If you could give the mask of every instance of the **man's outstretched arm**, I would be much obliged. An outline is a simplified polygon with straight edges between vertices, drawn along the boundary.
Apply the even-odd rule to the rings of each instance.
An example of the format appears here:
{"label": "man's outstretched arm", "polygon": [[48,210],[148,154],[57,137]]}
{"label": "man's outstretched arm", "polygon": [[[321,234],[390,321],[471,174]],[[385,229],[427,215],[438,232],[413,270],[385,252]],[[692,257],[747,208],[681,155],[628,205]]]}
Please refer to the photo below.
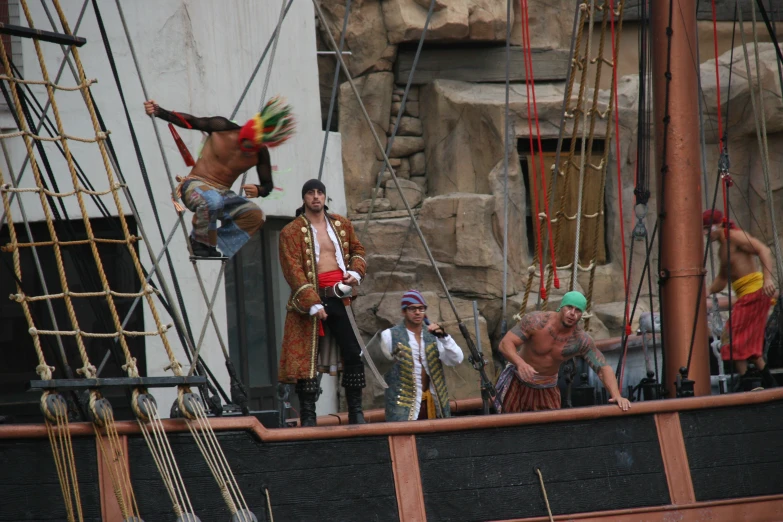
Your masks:
{"label": "man's outstretched arm", "polygon": [[184,113],[169,111],[162,108],[153,100],[144,101],[145,112],[149,115],[155,116],[168,122],[183,128],[197,130],[209,133],[214,132],[233,130],[239,129],[240,126],[226,118],[220,116],[208,117],[198,117]]}
{"label": "man's outstretched arm", "polygon": [[614,372],[607,363],[603,355],[597,348],[591,337],[587,333],[582,333],[581,344],[579,354],[597,374],[609,393],[610,397],[609,402],[615,402],[623,411],[627,411],[630,407],[630,401],[622,397],[619,388]]}

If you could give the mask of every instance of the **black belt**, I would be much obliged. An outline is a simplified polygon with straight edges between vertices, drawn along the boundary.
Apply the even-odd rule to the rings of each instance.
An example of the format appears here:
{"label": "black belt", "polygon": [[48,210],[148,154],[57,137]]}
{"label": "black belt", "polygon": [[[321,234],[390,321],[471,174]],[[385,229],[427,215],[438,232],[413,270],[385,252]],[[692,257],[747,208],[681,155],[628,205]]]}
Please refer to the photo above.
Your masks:
{"label": "black belt", "polygon": [[323,287],[318,289],[318,294],[321,299],[330,298],[343,298],[335,294],[334,287],[330,286],[328,287]]}

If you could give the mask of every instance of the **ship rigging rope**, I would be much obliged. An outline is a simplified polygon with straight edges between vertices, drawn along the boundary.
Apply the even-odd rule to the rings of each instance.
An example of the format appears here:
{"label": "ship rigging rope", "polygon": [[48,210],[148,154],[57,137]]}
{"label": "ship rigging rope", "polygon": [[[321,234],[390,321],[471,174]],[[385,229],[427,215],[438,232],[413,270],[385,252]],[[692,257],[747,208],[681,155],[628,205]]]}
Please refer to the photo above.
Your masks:
{"label": "ship rigging rope", "polygon": [[[57,130],[50,130],[52,126],[48,121],[46,114],[50,105],[48,98],[45,108],[41,106],[26,83],[22,83],[23,87],[30,93],[33,104],[33,112],[37,106],[41,111],[38,123],[34,123],[33,119],[24,97],[24,92],[20,93],[21,108],[30,128],[36,127],[36,133],[42,128],[46,127],[47,132],[54,136]],[[52,350],[66,376],[70,379],[74,378],[74,374],[67,360],[61,338],[58,334],[57,339],[59,350]],[[26,154],[19,170],[19,175],[14,179],[10,158],[4,140],[0,140],[0,146],[3,151],[12,183],[19,183],[30,158]],[[87,270],[80,256],[72,256],[76,268],[82,278],[86,279],[89,286],[94,286],[94,280],[89,276],[93,275]],[[42,161],[53,186],[57,185],[56,180],[49,164],[45,150],[40,142],[35,142]],[[36,248],[32,247],[31,249],[42,288],[45,294],[49,293]],[[28,236],[32,241],[33,235],[28,222],[23,202],[20,198],[19,207]],[[8,106],[15,106],[5,84],[0,81],[0,88]],[[99,198],[93,196],[92,199],[103,216],[109,216],[108,210]],[[87,416],[74,392],[69,392],[82,418]],[[80,181],[87,187],[93,188],[90,182],[76,162]],[[59,80],[68,55],[68,48],[61,46],[66,57],[61,61],[55,83]],[[58,330],[57,323],[51,303],[46,301],[53,327]],[[87,0],[84,1],[75,27],[79,28],[86,9]],[[72,235],[76,234],[69,221],[64,221],[64,227]],[[11,61],[11,68],[18,79],[24,80],[15,65]],[[54,205],[54,199],[47,196],[52,208],[55,218],[60,221]],[[19,286],[23,287],[22,283],[11,268],[8,268]],[[45,4],[42,5],[52,24],[53,29],[57,30]],[[20,129],[22,127],[16,113],[11,113]],[[9,207],[17,193],[12,193],[9,199]],[[58,143],[54,144],[59,151],[63,152],[62,146]],[[78,77],[71,66],[75,81],[79,82]],[[34,323],[37,319],[31,308],[31,315]],[[105,323],[105,317],[97,312],[101,321]],[[107,352],[107,357],[116,350],[112,349]],[[5,211],[0,221],[1,224],[5,219]],[[89,300],[91,306],[95,301]],[[63,212],[67,215],[63,206]],[[8,262],[4,259],[6,266]],[[63,200],[58,200],[61,204]]]}
{"label": "ship rigging rope", "polygon": [[[622,169],[620,139],[619,107],[618,94],[618,73],[617,68],[619,49],[619,37],[622,27],[618,27],[616,37],[615,30],[615,19],[614,0],[610,4],[610,12],[612,47],[612,91],[614,106],[615,142],[616,170],[617,180],[619,220],[622,258],[624,294],[626,298],[625,313],[625,331],[628,336],[631,332],[630,324],[628,320],[629,309],[627,296],[629,295],[629,267],[627,263],[624,222]],[[622,22],[622,13],[618,13],[618,20]],[[593,284],[594,277],[591,278],[589,283]],[[600,239],[596,237],[595,243]],[[622,10],[624,6],[618,7]],[[607,145],[605,149],[610,149]]]}
{"label": "ship rigging rope", "polygon": [[510,118],[509,112],[510,98],[510,57],[512,26],[512,0],[506,0],[506,28],[505,51],[505,73],[504,94],[505,98],[503,122],[504,129],[503,184],[504,195],[503,200],[503,260],[502,293],[500,339],[504,337],[507,331],[507,323],[506,319],[507,303],[508,257],[508,246],[509,196],[508,192],[509,172]]}
{"label": "ship rigging rope", "polygon": [[542,473],[540,469],[536,467],[536,472],[538,476],[541,489],[547,510],[550,522],[554,522],[554,520],[546,489]]}
{"label": "ship rigging rope", "polygon": [[[564,93],[562,105],[562,110],[560,114],[559,129],[554,162],[551,168],[550,181],[549,207],[553,208],[555,204],[555,197],[559,171],[560,159],[564,136],[563,130],[565,126],[566,118],[573,88],[573,83],[574,77],[572,73],[575,66],[575,55],[578,26],[581,19],[582,10],[580,3],[574,3],[575,8],[567,66],[567,70],[566,74],[567,84]],[[525,293],[526,297],[524,307],[527,308],[527,298],[530,292],[529,285],[533,283],[530,279]],[[547,253],[545,250],[543,260],[540,266],[548,267]],[[540,306],[542,297],[540,292],[537,297],[537,307]],[[559,280],[554,282],[556,288],[560,287]],[[551,285],[553,281],[550,281],[546,284]],[[553,222],[550,214],[550,223]],[[554,280],[554,272],[551,277]]]}
{"label": "ship rigging rope", "polygon": [[[92,229],[81,192],[77,190],[75,194],[81,211],[99,277],[106,294],[106,300],[119,335],[119,340],[126,359],[125,369],[132,378],[138,376],[135,362],[130,353],[119,319],[103,268]],[[65,294],[65,301],[76,335],[77,344],[84,366],[81,371],[87,377],[93,377],[96,369],[89,363],[68,292],[68,287],[64,272],[60,251],[49,210],[44,201],[43,194],[38,192],[54,244],[54,249],[62,286]],[[129,233],[117,192],[119,185],[114,182],[106,151],[102,142],[98,141],[100,151],[109,183],[113,187],[112,194],[125,237],[129,238]],[[47,84],[47,91],[59,133],[62,134],[63,127],[53,89],[48,81],[48,73],[38,40],[33,40],[43,77]],[[73,158],[71,155],[67,139],[63,139],[62,144],[74,188],[79,189],[79,182]],[[160,336],[171,360],[173,355],[169,346],[149,292],[146,292],[148,303]],[[82,93],[92,120],[93,128],[97,135],[100,131],[92,101],[85,85]],[[11,84],[15,110],[24,130],[24,124],[21,114],[21,105],[15,84]],[[32,156],[31,139],[26,135],[25,141],[33,170],[40,186],[40,173]],[[133,249],[127,241],[125,242],[139,277],[142,278],[143,272]],[[85,76],[77,50],[73,49],[73,58],[83,85]],[[53,2],[65,31],[69,32],[68,25],[58,1]],[[27,3],[23,0],[22,4],[28,24],[32,28],[33,22]],[[6,71],[11,70],[3,47],[3,59]],[[91,395],[91,405],[95,401],[97,392],[93,391]],[[127,508],[127,502],[118,497],[119,504]],[[103,417],[103,424],[107,423],[108,417]],[[122,449],[114,447],[115,454]],[[9,226],[13,226],[9,215]],[[175,374],[177,369],[174,364]]]}
{"label": "ship rigging rope", "polygon": [[[324,127],[324,137],[318,173],[318,181],[322,179],[323,172],[326,156],[328,142],[331,132],[331,128],[340,77],[340,68],[335,61],[335,68],[326,123]],[[346,0],[345,6],[345,10],[338,48],[338,52],[342,54],[345,45],[346,35],[352,0]]]}
{"label": "ship rigging rope", "polygon": [[[87,232],[90,244],[107,301],[115,323],[120,341],[126,357],[126,364],[124,368],[131,377],[138,375],[134,361],[130,355],[113,301],[97,250],[96,244],[79,186],[79,180],[73,158],[70,153],[67,139],[63,139],[62,143],[75,191]],[[84,365],[81,371],[87,378],[95,375],[95,368],[89,363],[68,292],[58,241],[53,227],[50,209],[46,204],[43,191],[38,191],[52,239],[65,301],[74,330],[78,348]],[[39,42],[35,39],[34,44],[57,125],[58,134],[64,135],[57,105],[54,96],[54,89],[48,79],[48,72],[41,51]],[[114,183],[106,151],[99,140],[99,146],[107,176],[112,187],[112,194],[117,208],[120,221],[126,238],[130,237],[119,200],[116,192],[120,185]],[[73,49],[74,57],[81,81],[83,95],[91,116],[96,137],[100,131],[77,51]],[[168,344],[150,296],[151,292],[145,292],[160,335],[169,355],[172,368],[175,374],[181,373]],[[25,130],[25,119],[21,113],[22,106],[16,86],[12,83],[13,103],[21,129]],[[30,136],[25,134],[24,139],[38,185],[42,185],[40,172],[33,156]],[[14,228],[11,218],[9,199],[4,191],[3,196],[4,208],[9,221],[9,227],[13,232]],[[134,251],[130,246],[130,242],[126,240],[125,243],[129,250],[140,279],[143,273]],[[18,249],[14,248],[15,269],[18,283],[21,278]],[[65,32],[69,31],[68,26],[58,2],[54,2]],[[39,374],[45,378],[51,378],[51,371],[44,363],[39,365]],[[22,3],[29,26],[33,27],[32,19],[26,2]],[[11,70],[8,58],[3,47],[3,60],[6,72]],[[39,361],[43,359],[39,343],[34,342],[39,356]],[[31,326],[31,331],[35,331],[29,313],[27,313],[28,322]],[[119,505],[127,507],[127,502],[118,497]],[[91,401],[95,403],[97,391],[91,394]],[[115,484],[115,490],[122,490],[124,486]],[[53,411],[43,411],[48,414],[47,420],[51,417]],[[14,236],[13,243],[18,243]],[[172,460],[166,455],[165,460]],[[78,498],[78,490],[74,493]]]}
{"label": "ship rigging rope", "polygon": [[[588,15],[589,19],[587,41],[583,65],[582,80],[585,84],[580,87],[581,98],[578,107],[582,122],[581,151],[579,165],[579,176],[577,188],[577,215],[574,246],[573,266],[578,265],[581,239],[581,228],[582,222],[581,217],[583,205],[585,168],[586,160],[588,126],[586,120],[587,115],[585,111],[586,101],[584,94],[586,85],[587,75],[591,61],[590,56],[592,49],[593,26],[595,17],[595,0],[589,0],[588,7]],[[573,270],[569,290],[575,290],[578,274],[578,270]],[[600,80],[600,69],[603,62],[599,60],[597,68],[596,77]],[[606,26],[602,26],[602,35],[600,49],[603,50],[603,32]],[[590,115],[594,118],[596,113],[591,110]],[[590,301],[588,296],[588,302],[586,312],[590,306]],[[591,124],[590,135],[592,143],[592,126]],[[572,155],[569,162],[574,160]],[[572,151],[576,145],[572,144]]]}
{"label": "ship rigging rope", "polygon": [[[212,471],[228,508],[240,520],[251,519],[252,515],[248,508],[225,457],[221,459],[222,451],[216,437],[212,431],[204,409],[199,403],[197,408],[193,405],[198,402],[184,387],[179,387],[178,404],[180,411],[187,419],[188,426],[196,438],[197,443]],[[236,378],[213,312],[213,308],[222,278],[219,276],[214,289],[212,299],[208,299],[202,278],[194,260],[193,264],[202,293],[208,305],[208,309],[199,340],[195,350],[194,361],[199,361],[198,356],[207,326],[211,318],[233,382]],[[117,6],[123,25],[145,98],[148,97],[127,25],[118,1]],[[278,40],[287,10],[286,2],[282,2],[280,15],[273,38]],[[170,183],[174,187],[170,171],[154,118],[153,124]],[[265,92],[271,73],[271,63],[269,64],[264,90]],[[178,220],[187,236],[181,213],[178,212]],[[175,373],[181,370],[173,360],[171,366]],[[174,486],[176,486],[178,471],[170,468],[174,475]],[[200,425],[199,431],[192,428],[195,421]],[[114,78],[119,84],[115,66],[113,65]],[[271,52],[273,57],[276,47],[276,41]],[[222,264],[220,274],[225,270],[225,263]],[[190,370],[191,374],[195,368],[194,364]],[[158,466],[162,471],[165,466]],[[172,454],[170,461],[174,462]],[[207,425],[208,431],[203,427]]]}
{"label": "ship rigging rope", "polygon": [[[236,390],[244,391],[244,387],[239,381],[237,373],[229,356],[227,347],[219,328],[216,318],[210,307],[208,318],[212,323],[220,347],[223,353],[231,384],[232,396]],[[149,99],[144,79],[120,2],[116,1],[116,5],[131,54],[138,79],[145,99]],[[177,199],[174,181],[169,163],[155,119],[151,118],[153,129],[172,193],[172,200],[177,208]],[[204,282],[195,259],[192,264],[205,304],[210,305]],[[156,209],[156,204],[153,197],[146,170],[142,170],[142,174],[152,207],[155,212],[159,230],[163,236]],[[117,68],[103,29],[104,41],[114,77],[119,89],[121,89]],[[189,323],[185,322],[188,334],[183,345],[187,347],[185,352],[188,356],[195,351],[194,338]],[[169,264],[183,317],[186,313],[186,308],[178,286],[173,264],[169,258]],[[179,226],[187,244],[188,233],[184,221],[183,212],[177,211],[177,220],[172,229],[172,233]],[[135,138],[135,131],[132,126],[124,96],[121,97],[131,135]],[[149,257],[157,267],[157,261],[150,246],[147,242]],[[168,244],[171,237],[171,233],[162,249],[168,257]],[[137,158],[142,166],[142,158],[140,149],[136,149]],[[172,306],[175,318],[179,317],[177,309]],[[159,276],[162,286],[165,292],[165,280]],[[202,361],[193,360],[192,364],[204,365]],[[93,2],[97,15],[98,11],[97,2]],[[218,279],[215,285],[220,285],[222,280]],[[275,33],[279,34],[279,26]],[[102,27],[100,20],[98,25]]]}
{"label": "ship rigging rope", "polygon": [[[527,112],[531,158],[529,171],[530,177],[530,185],[533,190],[533,206],[537,215],[534,219],[534,225],[536,233],[537,247],[537,259],[540,266],[543,259],[542,247],[538,183],[536,173],[537,169],[535,151],[533,144],[533,134],[531,116],[531,103],[532,105],[532,115],[535,122],[540,170],[540,179],[544,211],[544,218],[546,222],[547,236],[551,254],[556,289],[560,287],[556,269],[556,254],[552,235],[551,222],[549,218],[549,205],[547,191],[546,177],[536,96],[529,22],[529,10],[527,0],[520,0],[522,21],[521,26],[526,72]],[[540,281],[539,295],[544,299],[547,297],[543,277]]]}
{"label": "ship rigging rope", "polygon": [[326,23],[322,8],[317,0],[311,0],[318,19],[323,24],[329,45],[335,53],[340,66],[345,74],[350,87],[364,119],[385,165],[390,173],[401,200],[426,253],[432,267],[443,290],[456,319],[457,324],[470,350],[474,354],[473,367],[479,372],[483,397],[486,403],[497,395],[494,385],[489,379],[484,369],[486,362],[481,356],[460,316],[456,306],[425,237],[415,218],[413,211],[400,185],[399,180],[391,165],[382,142],[362,100],[361,95],[342,56],[338,51],[338,46]]}
{"label": "ship rigging rope", "polygon": [[[571,51],[569,57],[569,71],[563,101],[560,130],[558,141],[555,163],[552,167],[552,180],[549,186],[556,187],[558,176],[563,176],[565,185],[562,189],[563,193],[560,199],[560,206],[555,218],[550,220],[556,223],[554,239],[554,244],[558,246],[561,233],[562,223],[559,217],[564,215],[567,220],[571,216],[565,216],[564,195],[569,189],[569,183],[570,178],[567,174],[570,169],[573,152],[568,155],[566,173],[560,172],[560,156],[563,137],[565,130],[565,119],[574,117],[571,107],[571,102],[577,69],[582,69],[585,75],[585,61],[579,56],[583,37],[586,19],[589,15],[585,2],[579,2],[576,8],[575,19],[572,34]],[[552,267],[550,263],[544,266],[542,262],[538,267],[541,272],[547,271],[545,290],[544,294],[539,290],[537,299],[542,310],[546,310],[548,305],[548,292],[553,283],[556,268],[565,269],[561,267]],[[519,312],[513,317],[518,321],[526,312],[534,277],[537,269],[532,265],[528,270],[528,278],[522,304]],[[576,105],[582,104],[583,86],[587,82],[581,81]],[[575,133],[579,121],[575,119],[574,128]],[[550,196],[554,200],[554,191]],[[572,139],[572,147],[576,144]],[[577,264],[576,269],[581,268]]]}
{"label": "ship rigging rope", "polygon": [[[558,150],[556,154],[556,163],[553,167],[553,179],[550,185],[555,187],[557,176],[564,176],[559,208],[555,215],[555,219],[565,214],[565,198],[570,188],[570,181],[572,176],[568,176],[571,166],[571,162],[575,151],[576,137],[579,121],[576,115],[577,110],[581,105],[586,84],[586,71],[589,61],[580,56],[586,20],[589,16],[587,4],[584,0],[578,4],[579,14],[579,19],[577,23],[575,40],[572,44],[570,74],[566,84],[563,107],[563,122],[567,118],[574,118],[572,137],[566,162],[567,167],[564,173],[560,171],[560,148],[562,144],[562,137],[565,132],[565,124],[560,125],[560,137],[558,143]],[[580,81],[577,99],[577,109],[571,109],[573,90],[578,68],[582,70],[582,77]],[[562,233],[563,221],[558,219],[555,229],[554,244],[559,245],[560,237]],[[552,285],[554,277],[553,270],[549,270],[547,276],[546,286],[547,294]],[[547,310],[548,304],[548,299],[543,299],[539,293],[541,300],[541,310]],[[528,279],[528,287],[532,282],[532,271]],[[526,305],[520,311],[520,316],[526,312]],[[590,17],[591,22],[588,31],[592,31],[592,18]]]}
{"label": "ship rigging rope", "polygon": [[[45,419],[49,441],[52,449],[65,506],[68,522],[83,521],[83,516],[77,475],[68,419],[68,412],[67,405],[60,395],[47,392],[42,395],[41,402],[42,410],[47,410],[47,402],[53,406],[48,409],[54,420],[50,420],[49,415],[45,415]],[[74,515],[74,503],[76,510],[76,519]],[[47,401],[51,396],[54,401]],[[52,425],[53,421],[57,429]]]}
{"label": "ship rigging rope", "polygon": [[[46,393],[42,396],[41,403],[57,468],[69,520],[73,520],[73,503],[77,505],[77,516],[82,520],[81,509],[72,444],[67,426],[68,415],[66,403],[58,393]],[[50,209],[47,205],[42,191],[38,191],[39,197],[51,236],[55,239],[55,253],[66,306],[75,330],[77,345],[83,365],[81,371],[86,377],[94,376],[95,368],[90,363],[80,335],[78,325],[68,292],[59,246],[56,240]],[[12,241],[15,277],[20,295],[22,295],[20,257],[7,191],[3,191],[2,198]],[[49,81],[40,51],[39,42],[35,40],[36,51],[41,62],[42,71],[58,124],[58,130],[62,131],[62,126],[53,96],[54,92],[53,84]],[[33,344],[39,360],[38,373],[43,379],[52,379],[52,369],[46,365],[40,343],[33,333]],[[25,118],[22,112],[21,103],[14,77],[7,78],[11,86],[17,121],[25,131]],[[38,166],[33,157],[32,143],[33,139],[30,135],[25,135],[24,140],[34,173],[39,186],[43,183]],[[25,301],[22,305],[32,334],[35,330],[35,324]],[[6,71],[12,70],[2,42],[0,42],[3,64]],[[78,179],[72,161],[69,162],[74,187],[78,187]],[[103,280],[107,301],[114,306],[104,276]],[[26,2],[22,2],[28,22],[32,26]],[[65,151],[68,151],[67,140],[63,138],[62,143]],[[56,437],[53,431],[52,422],[57,424]],[[81,194],[77,193],[80,204],[83,208]],[[88,86],[81,81],[82,90]],[[94,398],[97,392],[93,391],[90,398]],[[92,232],[88,228],[88,234],[92,239]]]}
{"label": "ship rigging rope", "polygon": [[[206,399],[215,386],[228,403],[228,397],[217,382],[212,373],[201,360],[192,358],[191,353],[196,350],[193,344],[193,337],[177,274],[168,247],[176,228],[177,222],[165,241],[163,249],[156,258],[153,254],[153,249],[140,221],[138,225],[142,233],[148,253],[153,264],[152,271],[145,281],[150,280],[153,273],[158,272],[158,276],[166,301],[161,300],[168,312],[174,319],[179,337],[191,365],[198,365],[200,370],[210,377],[211,381],[201,392]],[[127,106],[123,88],[121,84],[106,30],[98,3],[93,0],[93,7],[98,25],[123,109],[142,178],[146,190],[161,239],[165,237],[146,166]],[[167,258],[169,270],[176,295],[175,301],[160,270],[160,259],[164,254]],[[106,141],[113,165],[119,177],[123,177],[116,158],[111,140]],[[139,215],[131,192],[126,188],[124,192],[134,214]],[[96,112],[102,129],[106,128],[96,106]],[[107,359],[105,357],[98,371],[102,368]],[[135,309],[138,299],[132,305],[131,310]],[[124,321],[130,318],[130,310]]]}
{"label": "ship rigging rope", "polygon": [[[624,0],[619,0],[616,14],[613,0],[609,0],[603,4],[603,19],[599,55],[597,59],[597,67],[591,123],[589,150],[592,150],[596,119],[594,114],[598,112],[598,98],[600,78],[603,64],[609,65],[612,70],[612,75],[608,106],[605,113],[598,116],[606,120],[603,155],[601,160],[600,183],[598,193],[601,197],[598,209],[603,209],[608,165],[613,132],[616,126],[618,132],[615,138],[617,145],[618,159],[618,166],[620,165],[619,150],[619,119],[615,118],[615,126],[612,125],[612,116],[619,117],[619,107],[617,107],[617,68],[618,56],[623,20]],[[587,314],[591,312],[599,243],[602,239],[599,235],[599,225],[597,222],[593,228],[591,266],[587,292]],[[603,57],[607,19],[610,21],[611,53],[611,62],[606,61]],[[622,197],[621,193],[618,201],[619,209],[619,219],[621,231],[621,249],[625,252]],[[622,182],[621,171],[618,167],[618,184]],[[618,16],[618,26],[615,32],[615,16]],[[589,328],[589,315],[584,327]],[[622,279],[626,280],[625,265]]]}
{"label": "ship rigging rope", "polygon": [[[272,45],[270,57],[262,90],[258,111],[259,113],[263,110],[273,67],[274,60],[276,53],[277,47],[281,33],[282,24],[286,16],[287,12],[286,0],[281,0],[280,12],[274,33],[272,37]],[[243,188],[246,183],[248,171],[244,171],[241,182],[237,192],[242,197],[244,190]],[[215,286],[219,286],[222,279],[218,278]],[[212,311],[210,306],[209,312],[211,316]],[[119,0],[117,2],[119,6]]]}
{"label": "ship rigging rope", "polygon": [[[770,180],[769,151],[767,135],[766,118],[764,114],[764,88],[762,83],[759,50],[759,42],[757,28],[756,11],[754,7],[751,11],[752,17],[752,28],[754,43],[754,51],[756,80],[758,84],[758,101],[753,93],[753,85],[747,48],[744,35],[742,14],[739,13],[740,30],[743,46],[743,52],[750,89],[750,95],[753,108],[756,131],[759,142],[762,169],[767,207],[770,213],[770,221],[776,260],[776,272],[779,280],[783,279],[783,256],[779,240],[773,195]],[[776,49],[779,53],[777,44],[774,44]]]}
{"label": "ship rigging rope", "polygon": [[[560,207],[555,218],[549,219],[548,202],[543,213],[538,213],[538,190],[535,173],[535,152],[532,142],[532,125],[529,118],[532,163],[531,184],[536,212],[536,227],[538,243],[537,259],[539,270],[534,267],[528,271],[528,279],[521,309],[515,317],[521,317],[526,311],[531,286],[535,277],[540,276],[539,298],[543,300],[542,308],[546,310],[548,302],[548,293],[553,282],[557,285],[557,270],[572,269],[570,289],[574,289],[579,270],[590,273],[587,293],[588,307],[585,317],[589,322],[593,288],[597,263],[600,220],[603,215],[603,202],[593,213],[588,213],[583,209],[585,173],[588,169],[599,174],[600,195],[604,192],[612,134],[620,129],[617,108],[617,85],[615,67],[619,45],[619,32],[622,27],[623,0],[618,3],[616,12],[614,0],[605,0],[601,6],[595,5],[595,0],[585,0],[577,7],[581,12],[573,40],[572,66],[567,83],[563,107],[563,114],[574,119],[570,150],[565,160],[566,168],[562,173],[557,159],[552,169],[553,177],[550,188],[554,187],[557,174],[565,177],[560,199]],[[541,271],[543,257],[540,242],[541,231],[538,225],[541,218],[556,224],[553,241],[551,230],[548,234],[553,261],[565,221],[576,221],[574,260],[568,265],[546,264]],[[578,263],[583,219],[595,219],[592,241],[591,261],[586,268]],[[587,152],[593,149],[596,123],[598,119],[606,120],[603,155],[600,164],[596,165],[587,160]],[[603,65],[611,67],[613,72],[607,108],[603,113],[598,109],[601,75]],[[579,170],[579,181],[576,212],[573,216],[566,214],[566,205],[572,176],[567,175],[572,166]],[[544,201],[548,201],[544,177],[543,158],[534,91],[529,91],[528,104],[532,95],[533,117],[536,121]],[[603,12],[597,57],[591,60],[593,26],[595,11]],[[592,102],[590,108],[586,109],[586,88],[590,63],[596,63]],[[523,46],[530,47],[529,25],[526,32],[527,2],[522,0],[522,16]],[[569,110],[577,69],[581,69],[581,77],[576,105],[573,110]],[[581,157],[577,163],[575,157],[580,115],[582,120],[581,137]],[[608,27],[611,33],[612,53],[611,60],[607,60],[604,55]],[[584,30],[588,31],[583,57],[581,55]],[[539,272],[548,271],[546,286]],[[561,125],[559,148],[565,128]],[[615,30],[615,14],[620,28]],[[620,171],[618,150],[618,176]],[[532,54],[529,65],[532,70]],[[590,114],[589,124],[585,117]]]}

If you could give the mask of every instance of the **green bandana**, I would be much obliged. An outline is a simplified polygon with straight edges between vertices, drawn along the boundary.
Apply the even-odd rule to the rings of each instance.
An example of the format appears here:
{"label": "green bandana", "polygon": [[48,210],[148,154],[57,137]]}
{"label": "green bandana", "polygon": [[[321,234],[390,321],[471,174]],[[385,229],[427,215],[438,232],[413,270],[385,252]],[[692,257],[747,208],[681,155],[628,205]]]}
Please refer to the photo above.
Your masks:
{"label": "green bandana", "polygon": [[586,299],[584,295],[577,291],[570,291],[563,296],[560,306],[557,310],[558,312],[564,306],[572,306],[578,309],[583,312],[585,311],[587,304]]}

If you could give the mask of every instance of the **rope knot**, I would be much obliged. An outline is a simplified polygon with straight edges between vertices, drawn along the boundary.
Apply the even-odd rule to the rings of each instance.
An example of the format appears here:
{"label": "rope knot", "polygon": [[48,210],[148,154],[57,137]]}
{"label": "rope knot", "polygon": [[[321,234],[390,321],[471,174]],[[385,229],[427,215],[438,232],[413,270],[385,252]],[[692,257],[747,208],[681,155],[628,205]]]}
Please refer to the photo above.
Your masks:
{"label": "rope knot", "polygon": [[28,331],[30,335],[34,337],[38,336],[38,331],[35,327],[31,327]]}
{"label": "rope knot", "polygon": [[86,364],[81,368],[77,369],[77,373],[84,376],[84,377],[89,379],[91,378],[95,378],[97,374],[97,370],[95,366],[90,364]]}
{"label": "rope knot", "polygon": [[164,367],[164,371],[172,370],[174,374],[178,376],[181,375],[182,371],[182,365],[177,360],[173,360],[170,364]]}
{"label": "rope knot", "polygon": [[20,303],[24,301],[24,295],[20,293],[21,294],[13,294],[9,295],[9,299]]}
{"label": "rope knot", "polygon": [[51,380],[56,367],[45,365],[47,364],[41,364],[36,367],[36,373],[40,376],[42,380]]}
{"label": "rope knot", "polygon": [[136,358],[131,358],[126,364],[122,365],[122,369],[127,372],[128,376],[134,378],[139,377],[138,369],[136,363]]}

